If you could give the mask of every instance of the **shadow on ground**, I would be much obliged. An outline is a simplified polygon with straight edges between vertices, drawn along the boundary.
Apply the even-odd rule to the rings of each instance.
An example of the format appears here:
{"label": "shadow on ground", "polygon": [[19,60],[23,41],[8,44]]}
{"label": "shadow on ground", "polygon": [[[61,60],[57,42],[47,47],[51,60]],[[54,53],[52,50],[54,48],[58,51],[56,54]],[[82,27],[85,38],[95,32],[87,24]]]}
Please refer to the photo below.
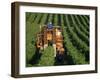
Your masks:
{"label": "shadow on ground", "polygon": [[41,55],[41,53],[39,53],[39,49],[36,49],[35,53],[32,58],[29,62],[29,64],[32,64],[33,65],[38,63],[40,59]]}

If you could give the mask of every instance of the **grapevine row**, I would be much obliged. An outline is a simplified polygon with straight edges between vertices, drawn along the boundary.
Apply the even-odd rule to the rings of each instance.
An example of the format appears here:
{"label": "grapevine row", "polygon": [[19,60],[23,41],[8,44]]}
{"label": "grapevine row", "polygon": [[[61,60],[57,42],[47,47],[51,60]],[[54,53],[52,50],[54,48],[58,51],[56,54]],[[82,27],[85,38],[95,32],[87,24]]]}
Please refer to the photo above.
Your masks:
{"label": "grapevine row", "polygon": [[34,23],[38,23],[39,20],[42,14],[40,13],[39,13],[35,21],[34,22]]}
{"label": "grapevine row", "polygon": [[43,15],[43,19],[42,17],[40,24],[44,25],[45,23],[46,17],[47,19],[48,14],[44,13]]}
{"label": "grapevine row", "polygon": [[27,22],[32,14],[31,13],[27,13],[26,11],[26,20]]}
{"label": "grapevine row", "polygon": [[28,19],[29,22],[33,23],[35,18],[36,14],[29,13],[31,14],[29,18]]}
{"label": "grapevine row", "polygon": [[57,25],[58,21],[58,16],[59,15],[55,14],[54,19],[54,25],[57,26],[58,24]]}
{"label": "grapevine row", "polygon": [[[84,53],[84,55],[88,58],[89,52],[89,47],[79,38],[73,30],[73,28],[71,28],[69,22],[67,14],[66,17],[66,21],[68,29],[67,27],[66,31],[68,31],[68,33],[74,46],[76,46],[77,50],[78,48],[80,52],[83,53]],[[88,59],[87,59],[87,60],[88,60]]]}
{"label": "grapevine row", "polygon": [[85,33],[88,37],[89,35],[89,33],[84,26],[85,25],[82,25],[77,15],[74,15],[74,18],[79,26],[80,29],[83,33],[84,31],[84,35]]}
{"label": "grapevine row", "polygon": [[[87,63],[85,60],[85,58],[83,54],[81,53],[75,48],[70,40],[68,33],[70,33],[66,31],[67,27],[64,27],[64,23],[62,18],[61,20],[61,25],[63,30],[64,42],[65,46],[67,50],[67,55],[70,55],[74,61],[74,64],[83,64]],[[63,15],[60,16],[63,17]],[[65,28],[66,28],[66,29],[65,30]]]}
{"label": "grapevine row", "polygon": [[83,41],[87,44],[89,45],[89,40],[88,36],[86,36],[83,32],[82,33],[78,27],[80,25],[77,25],[75,21],[73,16],[71,14],[70,16],[69,14],[68,19],[70,18],[70,22],[72,22],[74,30],[80,39],[82,39],[82,41]]}
{"label": "grapevine row", "polygon": [[89,16],[82,16],[87,24],[88,26],[89,24]]}
{"label": "grapevine row", "polygon": [[[80,15],[78,15],[81,23],[83,24],[87,31],[89,31],[89,24],[88,26],[87,22],[85,22],[84,18]],[[88,21],[89,23],[89,20]]]}
{"label": "grapevine row", "polygon": [[39,25],[44,15],[42,12],[39,20],[38,23]]}

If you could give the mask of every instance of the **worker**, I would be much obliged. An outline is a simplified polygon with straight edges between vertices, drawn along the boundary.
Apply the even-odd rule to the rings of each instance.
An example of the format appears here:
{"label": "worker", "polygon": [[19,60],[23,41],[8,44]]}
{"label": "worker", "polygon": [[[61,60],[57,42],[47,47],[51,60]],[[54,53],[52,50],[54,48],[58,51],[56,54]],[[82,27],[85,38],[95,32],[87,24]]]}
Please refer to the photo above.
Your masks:
{"label": "worker", "polygon": [[52,29],[53,27],[52,22],[51,22],[47,25],[48,29]]}

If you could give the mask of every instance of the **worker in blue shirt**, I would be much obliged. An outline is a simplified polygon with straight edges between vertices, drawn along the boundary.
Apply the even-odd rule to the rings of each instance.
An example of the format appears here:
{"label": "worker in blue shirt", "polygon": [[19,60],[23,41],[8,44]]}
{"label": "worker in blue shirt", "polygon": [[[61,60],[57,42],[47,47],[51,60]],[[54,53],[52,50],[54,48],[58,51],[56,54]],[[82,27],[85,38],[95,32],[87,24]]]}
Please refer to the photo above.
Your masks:
{"label": "worker in blue shirt", "polygon": [[48,29],[52,29],[53,27],[53,26],[51,22],[47,25]]}

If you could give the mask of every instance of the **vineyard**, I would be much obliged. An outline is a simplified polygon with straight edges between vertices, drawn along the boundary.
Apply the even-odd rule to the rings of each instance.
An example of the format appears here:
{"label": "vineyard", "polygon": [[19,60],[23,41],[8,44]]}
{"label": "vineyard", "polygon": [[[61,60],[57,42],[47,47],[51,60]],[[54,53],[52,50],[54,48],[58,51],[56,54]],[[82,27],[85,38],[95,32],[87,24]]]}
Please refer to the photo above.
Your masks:
{"label": "vineyard", "polygon": [[[41,13],[32,13],[26,12],[26,65],[27,67],[36,66],[47,66],[64,65],[70,65],[85,64],[89,64],[89,33],[89,16],[87,15],[81,15],[65,14],[57,14]],[[60,26],[62,28],[63,32],[62,35],[63,33],[64,43],[64,47],[65,51],[64,60],[62,63],[59,63],[59,62],[55,60],[53,52],[53,47],[50,46],[45,49],[40,56],[37,51],[38,51],[35,46],[36,39],[36,35],[39,31],[39,26],[42,25],[46,25],[50,22],[53,22],[51,23],[55,26]]]}

